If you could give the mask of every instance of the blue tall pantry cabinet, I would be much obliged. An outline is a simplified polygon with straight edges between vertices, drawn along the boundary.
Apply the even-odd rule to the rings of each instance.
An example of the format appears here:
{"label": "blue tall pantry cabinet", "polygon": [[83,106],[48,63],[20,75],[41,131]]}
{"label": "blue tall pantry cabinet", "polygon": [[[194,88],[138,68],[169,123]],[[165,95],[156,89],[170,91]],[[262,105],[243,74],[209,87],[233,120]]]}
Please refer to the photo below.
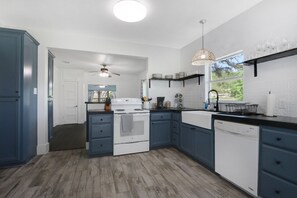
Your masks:
{"label": "blue tall pantry cabinet", "polygon": [[38,47],[39,43],[31,36],[26,31],[0,28],[0,166],[7,166],[25,163],[26,162],[36,155],[37,139],[37,61]]}

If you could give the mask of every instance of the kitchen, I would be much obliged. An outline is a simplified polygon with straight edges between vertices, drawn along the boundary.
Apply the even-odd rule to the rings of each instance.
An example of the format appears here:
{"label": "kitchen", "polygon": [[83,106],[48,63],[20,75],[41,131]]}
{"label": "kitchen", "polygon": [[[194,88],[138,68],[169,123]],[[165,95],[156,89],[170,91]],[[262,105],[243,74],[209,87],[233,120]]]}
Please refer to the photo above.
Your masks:
{"label": "kitchen", "polygon": [[[205,28],[210,28],[212,25],[210,16],[205,14],[200,17],[190,17],[193,22],[192,31],[196,32],[196,36],[188,41],[189,44],[181,47],[177,45],[172,47],[157,47],[167,40],[165,36],[163,41],[157,46],[102,39],[91,35],[87,35],[80,32],[74,33],[63,31],[56,31],[49,29],[39,29],[24,22],[19,22],[13,21],[7,10],[1,10],[1,26],[19,29],[25,29],[37,39],[40,43],[38,50],[38,144],[37,148],[38,154],[43,154],[47,153],[47,115],[46,111],[47,89],[47,55],[48,47],[96,52],[105,52],[113,54],[122,54],[148,58],[147,78],[150,78],[153,73],[172,74],[182,71],[189,72],[195,70],[199,72],[205,72],[199,67],[191,66],[191,60],[196,51],[201,47],[201,39],[194,40],[201,35],[199,20],[204,17],[209,21],[205,24]],[[278,39],[287,38],[288,41],[296,41],[296,28],[294,24],[296,2],[292,1],[281,2],[264,0],[250,9],[228,20],[222,25],[205,34],[205,46],[216,54],[216,57],[221,57],[239,50],[246,52],[254,50],[258,44],[270,39]],[[269,91],[272,91],[277,97],[275,108],[275,115],[282,116],[297,117],[296,98],[296,92],[294,92],[295,78],[296,68],[294,67],[296,62],[296,56],[289,57],[259,64],[257,70],[258,76],[254,77],[254,67],[244,67],[244,100],[255,104],[259,104],[259,113],[264,113],[266,109],[266,97]],[[168,88],[168,82],[162,81],[154,81],[148,91],[148,96],[155,101],[157,96],[165,96],[166,100],[170,100],[173,102],[175,93],[181,92],[184,97],[184,106],[194,108],[203,108],[203,102],[205,102],[207,90],[203,86],[207,78],[202,79],[202,83],[198,87],[196,79],[186,81],[185,87],[182,86],[181,82],[172,82],[171,88]],[[216,14],[211,7],[206,9],[210,11],[210,15]],[[19,6],[13,7],[21,12]],[[193,5],[187,5],[188,9]],[[33,10],[42,15],[37,10]],[[173,155],[170,150],[169,155]]]}

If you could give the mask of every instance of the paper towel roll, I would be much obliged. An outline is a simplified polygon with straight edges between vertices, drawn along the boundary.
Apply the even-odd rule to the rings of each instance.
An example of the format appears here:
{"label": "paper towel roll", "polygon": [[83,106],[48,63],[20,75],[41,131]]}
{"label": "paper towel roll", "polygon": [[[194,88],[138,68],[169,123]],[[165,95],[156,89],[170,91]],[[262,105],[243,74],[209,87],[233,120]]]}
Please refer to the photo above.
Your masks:
{"label": "paper towel roll", "polygon": [[267,99],[266,114],[264,115],[269,116],[273,116],[274,114],[275,100],[275,96],[273,93],[272,95],[270,91],[268,95],[267,94]]}

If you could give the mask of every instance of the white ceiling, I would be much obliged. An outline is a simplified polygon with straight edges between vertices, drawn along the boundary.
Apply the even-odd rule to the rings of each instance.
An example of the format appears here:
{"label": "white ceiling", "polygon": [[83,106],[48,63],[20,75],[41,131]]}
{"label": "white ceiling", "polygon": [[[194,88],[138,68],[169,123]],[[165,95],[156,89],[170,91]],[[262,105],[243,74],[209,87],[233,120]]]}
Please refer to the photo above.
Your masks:
{"label": "white ceiling", "polygon": [[109,71],[122,74],[138,74],[146,70],[147,66],[147,58],[138,57],[121,55],[106,54],[91,52],[72,50],[60,49],[54,48],[50,48],[50,51],[54,54],[55,58],[55,66],[58,67],[77,69],[82,69],[86,71],[100,71],[100,68],[102,68],[101,64],[106,64]]}
{"label": "white ceiling", "polygon": [[[119,0],[11,0],[1,0],[0,13],[0,26],[17,27],[23,29],[32,28],[53,31],[74,32],[77,34],[96,36],[100,38],[125,41],[129,42],[160,46],[175,48],[181,48],[193,41],[201,36],[201,26],[199,22],[202,19],[207,19],[205,26],[205,33],[207,33],[260,2],[262,0],[137,0],[143,3],[147,7],[148,11],[147,17],[142,21],[137,23],[129,23],[123,22],[115,18],[112,12],[113,5]],[[55,62],[57,66],[72,68],[84,69],[88,71],[93,71],[101,68],[100,64],[107,64],[110,71],[118,73],[139,73],[145,70],[147,65],[147,59],[145,58],[87,52],[59,49],[50,49],[56,57]],[[68,61],[71,63],[64,63]]]}
{"label": "white ceiling", "polygon": [[72,32],[95,36],[103,38],[153,45],[177,48],[181,48],[193,41],[201,36],[201,26],[198,21],[204,18],[208,21],[205,25],[205,33],[221,25],[237,15],[241,13],[260,2],[262,0],[138,0],[146,5],[148,9],[148,15],[143,21],[136,23],[125,23],[115,18],[112,12],[112,7],[119,0],[1,0],[0,13],[0,26],[11,26],[26,29],[27,27],[46,30],[55,31]]}

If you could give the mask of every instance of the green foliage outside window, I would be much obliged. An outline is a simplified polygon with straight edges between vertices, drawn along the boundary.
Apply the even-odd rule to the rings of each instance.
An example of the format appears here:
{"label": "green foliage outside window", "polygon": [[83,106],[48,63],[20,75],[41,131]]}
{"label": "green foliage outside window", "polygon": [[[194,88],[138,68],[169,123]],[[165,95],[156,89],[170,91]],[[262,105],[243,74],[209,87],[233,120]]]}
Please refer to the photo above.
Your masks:
{"label": "green foliage outside window", "polygon": [[243,99],[243,65],[239,63],[243,62],[244,57],[242,53],[240,53],[217,61],[213,64],[210,67],[211,75],[211,79],[210,86],[211,84],[211,89],[214,89],[218,91],[220,96],[220,100],[237,101],[242,101]]}

